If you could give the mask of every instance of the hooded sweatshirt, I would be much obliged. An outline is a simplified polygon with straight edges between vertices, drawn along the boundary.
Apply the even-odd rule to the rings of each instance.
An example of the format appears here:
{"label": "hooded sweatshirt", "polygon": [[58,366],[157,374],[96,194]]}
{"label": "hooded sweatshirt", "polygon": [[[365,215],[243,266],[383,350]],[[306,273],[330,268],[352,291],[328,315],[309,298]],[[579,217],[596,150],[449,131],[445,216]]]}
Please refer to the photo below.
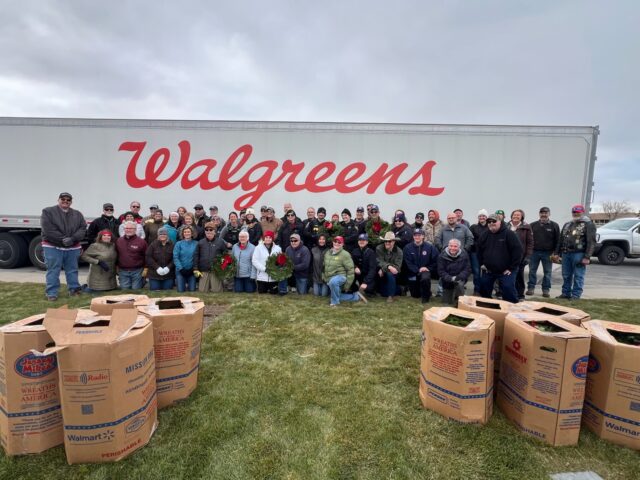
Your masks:
{"label": "hooded sweatshirt", "polygon": [[523,252],[523,248],[516,234],[506,227],[502,222],[500,228],[495,234],[488,230],[481,235],[477,250],[478,258],[480,265],[484,265],[490,273],[501,274],[506,270],[514,271],[519,267]]}

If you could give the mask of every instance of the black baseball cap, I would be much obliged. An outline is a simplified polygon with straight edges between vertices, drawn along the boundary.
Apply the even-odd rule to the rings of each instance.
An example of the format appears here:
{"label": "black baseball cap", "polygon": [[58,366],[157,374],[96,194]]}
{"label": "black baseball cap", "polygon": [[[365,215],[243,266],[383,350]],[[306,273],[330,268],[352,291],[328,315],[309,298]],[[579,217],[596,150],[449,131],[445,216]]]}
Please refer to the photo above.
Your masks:
{"label": "black baseball cap", "polygon": [[114,207],[112,203],[104,203],[103,206],[103,210],[112,209],[113,211]]}
{"label": "black baseball cap", "polygon": [[539,211],[539,213],[550,213],[550,211],[549,207],[541,207]]}
{"label": "black baseball cap", "polygon": [[61,192],[63,193],[60,193],[58,198],[69,197],[67,198],[73,199],[72,195],[70,193],[66,192]]}

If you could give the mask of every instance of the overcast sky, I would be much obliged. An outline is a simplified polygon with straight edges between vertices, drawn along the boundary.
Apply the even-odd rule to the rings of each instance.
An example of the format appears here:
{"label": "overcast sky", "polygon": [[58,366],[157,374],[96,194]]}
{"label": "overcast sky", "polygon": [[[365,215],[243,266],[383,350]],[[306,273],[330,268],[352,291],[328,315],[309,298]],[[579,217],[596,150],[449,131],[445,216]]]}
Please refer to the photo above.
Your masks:
{"label": "overcast sky", "polygon": [[246,1],[224,2],[198,1],[17,1],[0,0],[0,116],[27,116],[200,119],[555,125],[599,125],[594,206],[606,200],[626,200],[640,209],[640,1],[618,1],[395,1]]}

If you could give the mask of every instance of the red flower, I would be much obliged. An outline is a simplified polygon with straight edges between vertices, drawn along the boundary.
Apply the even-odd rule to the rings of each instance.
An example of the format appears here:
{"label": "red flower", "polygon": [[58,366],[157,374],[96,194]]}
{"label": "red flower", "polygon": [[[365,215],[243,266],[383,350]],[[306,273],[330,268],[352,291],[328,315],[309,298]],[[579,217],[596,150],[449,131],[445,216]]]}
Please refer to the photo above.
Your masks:
{"label": "red flower", "polygon": [[221,269],[224,270],[231,264],[233,260],[229,254],[225,254],[227,255],[224,255],[223,260],[221,264]]}
{"label": "red flower", "polygon": [[382,227],[381,223],[377,222],[374,222],[372,225],[372,230],[376,233],[380,233]]}
{"label": "red flower", "polygon": [[326,221],[324,225],[325,227],[325,228],[329,230],[333,228],[333,224],[332,223],[327,221],[327,223]]}
{"label": "red flower", "polygon": [[285,254],[280,253],[277,257],[276,262],[278,266],[282,267],[286,264],[287,260],[287,258]]}

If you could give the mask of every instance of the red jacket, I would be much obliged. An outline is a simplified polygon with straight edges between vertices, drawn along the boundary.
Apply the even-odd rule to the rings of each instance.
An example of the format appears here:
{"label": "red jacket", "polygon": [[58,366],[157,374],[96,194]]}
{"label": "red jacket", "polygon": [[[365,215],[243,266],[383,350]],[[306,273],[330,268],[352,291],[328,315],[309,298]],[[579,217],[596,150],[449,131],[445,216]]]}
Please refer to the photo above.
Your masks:
{"label": "red jacket", "polygon": [[145,265],[145,257],[147,246],[147,244],[144,239],[136,236],[128,237],[124,236],[117,239],[116,243],[116,247],[118,254],[118,260],[117,264],[120,269],[127,270],[135,270],[143,268]]}

